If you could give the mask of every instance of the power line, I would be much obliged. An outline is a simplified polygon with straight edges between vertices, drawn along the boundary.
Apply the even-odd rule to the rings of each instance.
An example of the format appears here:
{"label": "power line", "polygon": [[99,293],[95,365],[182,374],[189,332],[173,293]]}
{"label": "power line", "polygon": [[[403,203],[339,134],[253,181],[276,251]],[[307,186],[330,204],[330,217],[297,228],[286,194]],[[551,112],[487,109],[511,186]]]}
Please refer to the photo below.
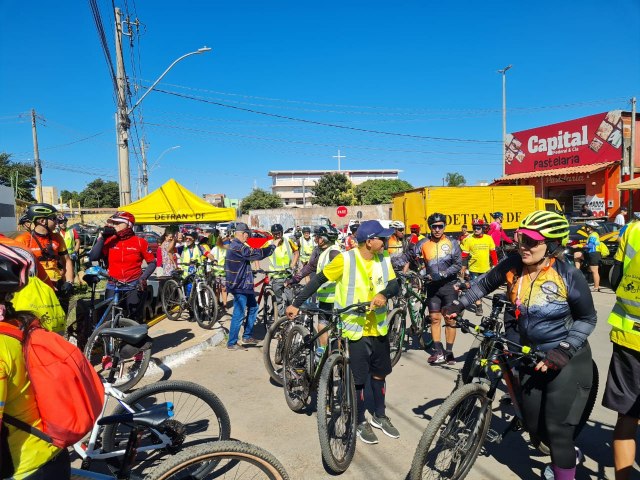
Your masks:
{"label": "power line", "polygon": [[116,76],[109,48],[107,42],[104,27],[99,9],[96,0],[89,0],[89,4],[96,28],[101,47],[111,78],[113,85],[114,91],[117,97],[117,85]]}

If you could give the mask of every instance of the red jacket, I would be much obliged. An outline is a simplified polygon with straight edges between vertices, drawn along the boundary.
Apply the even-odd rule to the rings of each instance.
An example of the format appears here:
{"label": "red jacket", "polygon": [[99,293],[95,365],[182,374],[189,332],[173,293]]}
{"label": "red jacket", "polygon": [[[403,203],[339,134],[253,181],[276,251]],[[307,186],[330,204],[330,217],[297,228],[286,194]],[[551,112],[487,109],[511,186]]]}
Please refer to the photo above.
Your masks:
{"label": "red jacket", "polygon": [[145,239],[134,235],[123,240],[114,235],[110,237],[105,241],[102,252],[103,256],[107,259],[108,270],[110,275],[120,281],[128,283],[138,279],[142,273],[142,264],[143,260],[149,263],[156,260],[155,256],[148,250],[148,244]]}

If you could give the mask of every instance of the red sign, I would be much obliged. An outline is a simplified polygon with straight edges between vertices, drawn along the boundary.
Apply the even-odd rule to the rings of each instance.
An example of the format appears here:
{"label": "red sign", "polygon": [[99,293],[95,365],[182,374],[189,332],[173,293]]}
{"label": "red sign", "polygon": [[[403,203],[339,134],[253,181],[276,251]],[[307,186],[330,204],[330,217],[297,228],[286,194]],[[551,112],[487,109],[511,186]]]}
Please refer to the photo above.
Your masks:
{"label": "red sign", "polygon": [[505,147],[505,174],[511,174],[532,172],[620,160],[622,156],[622,122],[620,109],[578,119],[514,133],[507,135]]}
{"label": "red sign", "polygon": [[344,206],[339,206],[336,212],[339,217],[344,217],[347,215],[348,211],[346,207]]}

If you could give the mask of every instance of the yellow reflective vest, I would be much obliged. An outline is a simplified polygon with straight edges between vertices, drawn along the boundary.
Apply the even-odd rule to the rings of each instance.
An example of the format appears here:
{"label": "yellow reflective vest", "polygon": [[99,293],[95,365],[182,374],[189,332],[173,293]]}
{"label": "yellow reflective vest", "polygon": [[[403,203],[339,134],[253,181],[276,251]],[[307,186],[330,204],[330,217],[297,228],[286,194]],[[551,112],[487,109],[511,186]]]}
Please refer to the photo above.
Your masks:
{"label": "yellow reflective vest", "polygon": [[284,272],[280,274],[272,274],[272,277],[277,278],[283,277],[286,269],[290,267],[290,264],[293,258],[293,249],[289,239],[283,238],[282,243],[277,247],[269,258],[270,271]]}
{"label": "yellow reflective vest", "polygon": [[70,254],[74,253],[75,249],[75,237],[73,229],[70,228],[66,230],[65,231],[63,236],[67,250],[67,252]]}
{"label": "yellow reflective vest", "polygon": [[212,258],[217,262],[213,267],[213,271],[218,275],[225,275],[225,269],[224,267],[226,259],[227,249],[215,246],[211,251]]}
{"label": "yellow reflective vest", "polygon": [[[342,253],[344,264],[342,275],[336,282],[335,301],[335,307],[339,309],[356,303],[372,301],[373,297],[387,286],[392,267],[388,253],[380,255],[374,254],[371,276],[367,275],[367,268],[358,248]],[[368,313],[349,312],[342,315],[343,325],[342,335],[350,340],[357,340],[361,338],[367,321],[367,315],[374,315],[378,335],[383,336],[387,334],[388,328],[387,307],[385,306]]]}
{"label": "yellow reflective vest", "polygon": [[182,253],[180,259],[182,269],[185,275],[189,273],[189,268],[191,267],[190,262],[194,262],[198,263],[202,262],[204,258],[204,254],[202,253],[199,245],[194,245],[192,250],[186,247],[183,248]]}
{"label": "yellow reflective vest", "polygon": [[636,255],[640,248],[640,222],[629,225],[620,241],[618,249],[614,258],[623,263],[623,272],[621,281],[616,291],[616,302],[610,315],[608,321],[612,328],[610,335],[611,341],[625,347],[640,351],[640,255]]}
{"label": "yellow reflective vest", "polygon": [[[330,303],[334,303],[335,299],[335,293],[336,283],[328,281],[320,286],[316,293],[317,298],[319,302]],[[330,252],[335,251],[339,253],[342,251],[338,246],[334,244],[329,247],[319,255],[316,273],[321,273],[325,266],[331,261],[330,256]]]}
{"label": "yellow reflective vest", "polygon": [[311,236],[308,240],[303,237],[300,238],[300,261],[307,263],[309,260],[312,252],[315,246],[314,244],[314,240]]}

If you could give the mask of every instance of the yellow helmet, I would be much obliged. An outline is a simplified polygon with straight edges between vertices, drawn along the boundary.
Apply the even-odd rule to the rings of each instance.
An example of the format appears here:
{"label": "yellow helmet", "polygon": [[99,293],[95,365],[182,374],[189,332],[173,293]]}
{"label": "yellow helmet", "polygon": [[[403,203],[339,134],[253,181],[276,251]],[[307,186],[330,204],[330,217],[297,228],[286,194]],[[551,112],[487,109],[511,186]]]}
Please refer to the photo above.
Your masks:
{"label": "yellow helmet", "polygon": [[569,232],[569,224],[565,217],[555,212],[542,210],[538,210],[531,213],[522,220],[519,225],[519,230],[524,230],[525,235],[528,231],[537,233],[546,239],[553,240],[561,240],[568,236]]}

